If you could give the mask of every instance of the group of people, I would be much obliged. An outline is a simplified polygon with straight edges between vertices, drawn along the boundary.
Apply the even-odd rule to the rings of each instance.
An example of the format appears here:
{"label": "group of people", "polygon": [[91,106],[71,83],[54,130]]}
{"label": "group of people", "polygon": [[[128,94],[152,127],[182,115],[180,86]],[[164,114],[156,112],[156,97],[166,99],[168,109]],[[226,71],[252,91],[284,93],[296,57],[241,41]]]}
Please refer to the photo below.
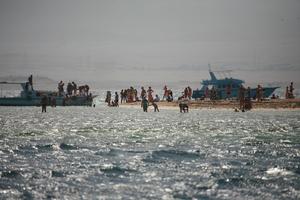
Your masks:
{"label": "group of people", "polygon": [[[140,95],[138,95],[138,90],[132,87],[131,87],[127,89],[122,89],[120,93],[120,101],[121,105],[124,102],[129,103],[136,102],[140,101],[144,112],[148,112],[148,108],[149,106],[153,106],[154,108],[154,112],[159,112],[159,109],[157,103],[161,101],[160,97],[156,94],[154,98],[153,95],[154,91],[150,85],[147,90],[142,86],[141,88]],[[182,96],[178,98],[179,102],[180,113],[181,112],[188,112],[189,104],[189,100],[191,100],[192,96],[192,90],[190,86],[188,86],[183,90],[182,95]],[[113,100],[111,91],[107,91],[105,101],[106,102],[108,106],[113,107],[119,106],[119,97],[118,92],[115,92],[115,97]],[[173,93],[171,89],[170,89],[165,85],[163,89],[164,91],[163,97],[162,100],[166,100],[168,102],[172,102],[174,98],[173,97]]]}
{"label": "group of people", "polygon": [[112,98],[111,91],[107,91],[105,102],[109,105],[107,106],[114,107],[118,107],[119,105],[119,96],[117,92],[115,92],[115,97],[113,101]]}
{"label": "group of people", "polygon": [[61,96],[67,95],[70,96],[77,96],[75,95],[84,96],[88,96],[89,94],[89,87],[86,83],[86,85],[78,86],[77,88],[77,85],[73,80],[72,84],[70,81],[67,85],[66,92],[65,94],[64,87],[65,83],[61,80],[58,84],[58,95]]}
{"label": "group of people", "polygon": [[[128,103],[136,102],[141,101],[145,98],[150,102],[159,102],[160,100],[159,96],[156,94],[154,98],[153,95],[154,91],[150,85],[146,91],[142,85],[140,95],[139,97],[138,92],[136,88],[131,87],[128,89],[122,89],[120,93],[121,99],[121,103],[125,102]],[[172,96],[172,91],[171,94]]]}
{"label": "group of people", "polygon": [[[159,102],[160,100],[159,96],[156,94],[154,98],[153,95],[154,91],[150,85],[146,91],[142,85],[140,95],[139,97],[138,92],[136,88],[131,87],[127,89],[122,89],[120,93],[120,101],[121,103],[125,102],[127,103],[138,102],[140,101],[144,112],[147,112],[149,106],[153,106],[155,112],[159,112],[159,110],[158,106],[156,102]],[[119,106],[119,97],[118,92],[115,92],[115,97],[113,101],[111,91],[107,91],[105,101],[106,102],[108,106],[110,106],[114,107]],[[168,98],[173,100],[173,95],[171,90],[169,90]]]}
{"label": "group of people", "polygon": [[172,102],[173,100],[173,93],[171,89],[168,89],[166,85],[164,86],[164,90],[163,101],[165,98],[167,102]]}
{"label": "group of people", "polygon": [[[203,99],[208,98],[213,101],[225,96],[225,99],[230,100],[237,95],[237,99],[239,102],[239,108],[243,111],[252,109],[252,99],[256,100],[257,102],[261,102],[265,98],[264,93],[264,88],[260,84],[254,89],[240,85],[236,90],[234,86],[229,84],[219,89],[214,86],[210,89],[207,86],[204,90],[204,94]],[[134,102],[141,101],[141,106],[144,112],[147,112],[149,106],[153,106],[155,112],[159,110],[156,102],[160,102],[161,100],[157,94],[153,98],[154,90],[149,86],[147,90],[143,87],[141,87],[140,95],[138,95],[138,90],[132,87],[128,89],[121,90],[120,97],[121,95],[121,103],[125,102],[128,103]],[[183,89],[182,96],[178,97],[178,101],[180,112],[188,112],[189,100],[191,100],[193,91],[189,86]],[[173,92],[165,85],[163,89],[164,91],[162,99],[169,102],[173,101]],[[106,102],[110,105],[118,105],[119,97],[117,92],[115,92],[115,100],[111,102],[111,94],[107,92]],[[291,82],[290,86],[286,87],[286,99],[294,98],[293,90],[294,92],[293,82]],[[272,95],[271,99],[279,98],[278,96]]]}
{"label": "group of people", "polygon": [[138,93],[137,89],[136,89],[132,87],[131,87],[127,89],[122,89],[120,93],[121,99],[121,103],[126,102],[130,103],[133,102],[139,101]]}
{"label": "group of people", "polygon": [[[201,100],[208,99],[213,100],[213,101],[218,99],[218,90],[213,86],[210,90],[207,86],[205,89],[204,94],[200,99]],[[226,90],[227,98],[228,100],[229,98],[228,93]]]}
{"label": "group of people", "polygon": [[190,86],[189,86],[185,88],[183,93],[185,98],[187,98],[191,100],[192,96],[192,90]]}

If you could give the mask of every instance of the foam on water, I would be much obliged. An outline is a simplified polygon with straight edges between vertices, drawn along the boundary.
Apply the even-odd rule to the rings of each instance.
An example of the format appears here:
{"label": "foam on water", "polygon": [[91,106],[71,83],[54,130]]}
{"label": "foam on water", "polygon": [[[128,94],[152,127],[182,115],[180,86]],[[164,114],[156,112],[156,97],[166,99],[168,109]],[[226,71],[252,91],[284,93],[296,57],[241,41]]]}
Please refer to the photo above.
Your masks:
{"label": "foam on water", "polygon": [[93,198],[114,199],[222,199],[300,199],[300,113],[296,111],[254,111],[243,113],[236,113],[231,110],[193,110],[185,115],[174,109],[145,113],[141,109],[123,108],[109,108],[100,106],[95,108],[85,107],[67,107],[49,108],[47,113],[42,114],[40,108],[34,107],[26,108],[0,107],[0,196],[4,198],[33,198],[37,199],[54,198],[70,199],[79,198],[89,199]]}

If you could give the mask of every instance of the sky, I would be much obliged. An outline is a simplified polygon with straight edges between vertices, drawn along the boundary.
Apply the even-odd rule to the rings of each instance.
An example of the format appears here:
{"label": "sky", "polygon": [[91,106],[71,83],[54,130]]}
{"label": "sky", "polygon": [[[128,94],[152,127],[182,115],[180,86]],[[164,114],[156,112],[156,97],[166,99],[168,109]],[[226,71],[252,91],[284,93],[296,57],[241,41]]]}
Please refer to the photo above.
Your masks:
{"label": "sky", "polygon": [[15,75],[23,75],[46,76],[55,80],[62,79],[66,80],[119,81],[149,82],[200,81],[204,78],[208,78],[208,62],[214,70],[232,70],[232,76],[243,79],[249,82],[296,81],[300,78],[300,0],[169,0],[0,0],[0,76]]}

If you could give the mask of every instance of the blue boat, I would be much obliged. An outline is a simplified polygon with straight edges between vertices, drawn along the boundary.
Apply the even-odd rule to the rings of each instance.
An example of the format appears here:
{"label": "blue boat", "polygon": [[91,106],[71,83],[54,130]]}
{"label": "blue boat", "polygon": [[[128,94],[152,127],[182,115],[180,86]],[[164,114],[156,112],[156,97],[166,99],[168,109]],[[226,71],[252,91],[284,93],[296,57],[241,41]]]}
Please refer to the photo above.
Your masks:
{"label": "blue boat", "polygon": [[58,92],[54,91],[50,91],[34,90],[28,84],[28,82],[23,83],[9,82],[0,82],[0,84],[20,84],[22,88],[22,90],[19,97],[1,97],[0,100],[0,106],[40,106],[41,104],[41,100],[45,95],[48,99],[48,104],[51,105],[51,103],[55,102],[55,106],[92,106],[93,102],[93,98],[97,97],[95,96],[97,95],[81,96],[71,96],[67,97],[67,96],[58,95]]}
{"label": "blue boat", "polygon": [[[226,77],[221,79],[217,79],[214,73],[214,72],[209,69],[209,73],[211,78],[210,80],[203,80],[201,84],[202,84],[202,86],[200,90],[198,89],[193,91],[192,98],[197,99],[204,99],[205,97],[209,97],[208,94],[211,90],[213,87],[216,92],[216,99],[234,99],[238,97],[239,92],[239,88],[245,83],[244,81],[239,79],[231,78]],[[264,87],[263,86],[262,91],[263,98],[267,98],[271,96],[274,91],[280,87]],[[250,88],[250,98],[255,99],[257,95],[257,91],[256,88],[252,88],[251,90]],[[229,93],[230,95],[227,94]]]}

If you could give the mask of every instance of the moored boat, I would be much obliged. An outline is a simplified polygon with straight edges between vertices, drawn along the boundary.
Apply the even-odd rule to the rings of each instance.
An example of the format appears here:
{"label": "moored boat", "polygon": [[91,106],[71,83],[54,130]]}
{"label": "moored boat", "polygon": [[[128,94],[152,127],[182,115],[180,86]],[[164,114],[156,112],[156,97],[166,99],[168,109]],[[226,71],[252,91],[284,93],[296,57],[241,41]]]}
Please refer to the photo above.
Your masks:
{"label": "moored boat", "polygon": [[[216,92],[216,99],[237,98],[239,93],[239,88],[245,83],[244,81],[239,79],[231,78],[226,77],[222,79],[217,79],[213,71],[209,70],[209,72],[211,79],[209,80],[203,80],[201,84],[202,86],[200,90],[198,89],[193,91],[192,98],[197,99],[202,99],[206,97],[209,97],[209,92],[213,87]],[[262,96],[263,98],[267,98],[271,96],[274,91],[280,87],[262,87]],[[256,88],[252,88],[251,90],[250,88],[250,97],[254,99],[257,97],[257,93]]]}
{"label": "moored boat", "polygon": [[73,95],[71,96],[59,95],[59,93],[55,91],[50,91],[34,90],[30,87],[28,86],[28,82],[23,83],[9,82],[0,82],[0,84],[17,84],[21,85],[22,89],[21,93],[20,91],[20,96],[16,97],[1,97],[0,100],[0,106],[40,106],[42,97],[46,96],[48,99],[48,104],[51,105],[54,101],[56,106],[92,106],[93,104],[93,99],[97,96],[95,95]]}

